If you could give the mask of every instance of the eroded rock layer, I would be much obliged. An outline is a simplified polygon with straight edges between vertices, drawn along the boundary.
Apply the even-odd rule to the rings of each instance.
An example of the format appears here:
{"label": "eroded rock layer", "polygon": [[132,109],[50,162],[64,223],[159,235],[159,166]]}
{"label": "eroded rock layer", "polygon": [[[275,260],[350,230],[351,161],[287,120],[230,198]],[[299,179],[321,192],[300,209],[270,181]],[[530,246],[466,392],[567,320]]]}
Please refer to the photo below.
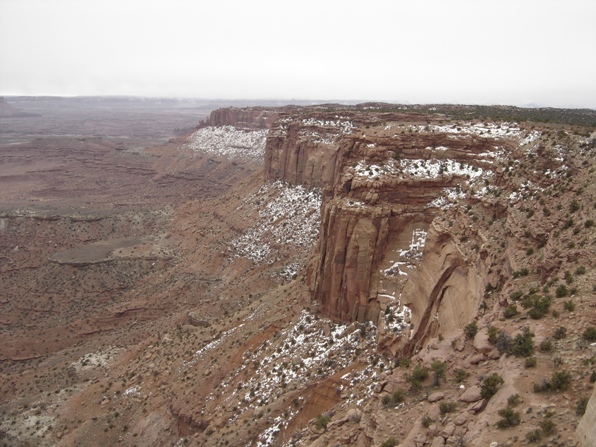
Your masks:
{"label": "eroded rock layer", "polygon": [[324,315],[340,321],[371,321],[378,324],[381,313],[395,302],[412,310],[411,326],[416,333],[409,335],[411,349],[439,331],[460,327],[474,316],[488,281],[485,252],[471,256],[464,255],[449,228],[434,221],[437,214],[459,201],[485,201],[488,207],[494,206],[485,197],[492,186],[502,184],[502,168],[495,168],[495,160],[504,158],[515,148],[533,141],[532,133],[514,125],[473,123],[443,125],[439,118],[422,117],[418,114],[374,113],[353,109],[330,112],[282,114],[269,133],[265,154],[266,175],[269,180],[280,179],[290,183],[324,188],[321,233],[315,259],[310,267],[309,280],[314,298],[319,302]]}

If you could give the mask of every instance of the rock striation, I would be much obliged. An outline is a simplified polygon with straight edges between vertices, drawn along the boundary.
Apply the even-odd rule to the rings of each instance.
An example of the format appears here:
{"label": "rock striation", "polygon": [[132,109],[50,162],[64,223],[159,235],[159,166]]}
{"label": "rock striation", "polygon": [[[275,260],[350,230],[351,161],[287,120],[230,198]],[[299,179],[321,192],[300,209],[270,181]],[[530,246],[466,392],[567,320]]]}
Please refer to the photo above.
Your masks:
{"label": "rock striation", "polygon": [[490,257],[486,251],[469,256],[465,254],[449,227],[435,220],[436,216],[457,202],[485,200],[487,208],[494,205],[484,198],[488,186],[502,183],[502,171],[493,167],[494,160],[518,145],[526,135],[520,128],[470,123],[460,126],[443,125],[439,118],[424,117],[418,114],[372,113],[362,110],[347,109],[330,112],[282,113],[269,132],[265,152],[265,171],[268,180],[279,180],[323,189],[320,239],[307,277],[315,300],[321,303],[322,314],[338,321],[379,322],[389,309],[408,307],[411,316],[408,349],[414,350],[439,332],[462,327],[474,318],[488,281],[487,266]]}

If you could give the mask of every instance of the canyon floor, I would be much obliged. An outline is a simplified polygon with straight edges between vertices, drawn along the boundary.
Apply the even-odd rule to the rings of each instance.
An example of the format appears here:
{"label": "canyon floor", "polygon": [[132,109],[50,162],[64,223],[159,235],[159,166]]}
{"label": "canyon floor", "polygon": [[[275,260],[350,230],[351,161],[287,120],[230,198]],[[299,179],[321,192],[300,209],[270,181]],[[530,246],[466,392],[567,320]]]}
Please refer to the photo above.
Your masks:
{"label": "canyon floor", "polygon": [[589,426],[596,420],[596,398],[592,397],[596,373],[596,274],[594,267],[596,205],[594,113],[537,109],[393,106],[389,105],[225,108],[209,114],[218,104],[68,101],[20,99],[14,107],[30,114],[10,113],[0,119],[0,443],[9,446],[401,446],[594,445]]}

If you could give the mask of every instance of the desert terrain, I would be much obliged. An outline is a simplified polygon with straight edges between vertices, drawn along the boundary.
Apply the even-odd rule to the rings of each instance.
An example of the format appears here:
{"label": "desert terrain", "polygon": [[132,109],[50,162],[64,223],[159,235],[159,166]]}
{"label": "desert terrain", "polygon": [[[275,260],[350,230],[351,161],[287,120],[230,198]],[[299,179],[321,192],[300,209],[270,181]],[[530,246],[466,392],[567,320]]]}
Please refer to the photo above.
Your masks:
{"label": "desert terrain", "polygon": [[461,106],[400,106],[387,104],[286,106],[124,98],[6,98],[0,128],[0,446],[384,446],[593,446],[596,415],[596,329],[594,252],[596,117],[595,111]]}

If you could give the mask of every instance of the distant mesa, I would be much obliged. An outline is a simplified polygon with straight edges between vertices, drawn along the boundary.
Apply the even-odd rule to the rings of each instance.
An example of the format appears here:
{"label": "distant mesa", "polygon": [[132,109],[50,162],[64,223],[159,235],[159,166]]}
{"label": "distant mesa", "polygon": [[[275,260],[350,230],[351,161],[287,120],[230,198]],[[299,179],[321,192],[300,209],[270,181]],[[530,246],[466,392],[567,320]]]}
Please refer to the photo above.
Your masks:
{"label": "distant mesa", "polygon": [[4,97],[0,97],[0,118],[13,117],[20,117],[18,118],[27,117],[37,117],[42,116],[39,114],[26,112],[20,109],[18,109],[6,102]]}

